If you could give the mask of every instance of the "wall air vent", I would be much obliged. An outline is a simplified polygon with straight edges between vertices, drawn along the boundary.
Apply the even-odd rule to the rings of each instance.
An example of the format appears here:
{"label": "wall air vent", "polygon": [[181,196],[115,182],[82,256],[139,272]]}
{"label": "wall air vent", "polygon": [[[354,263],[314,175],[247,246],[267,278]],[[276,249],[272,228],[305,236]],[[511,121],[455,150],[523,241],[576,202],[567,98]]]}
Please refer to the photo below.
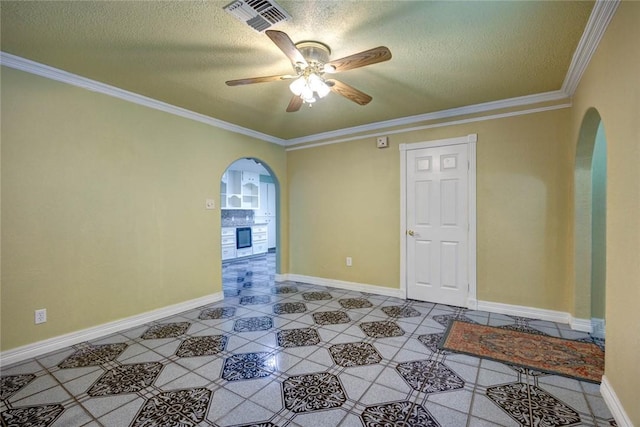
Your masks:
{"label": "wall air vent", "polygon": [[237,0],[223,8],[223,9],[241,21],[245,23],[258,32],[263,32],[279,22],[291,20],[291,16],[279,5],[272,0]]}

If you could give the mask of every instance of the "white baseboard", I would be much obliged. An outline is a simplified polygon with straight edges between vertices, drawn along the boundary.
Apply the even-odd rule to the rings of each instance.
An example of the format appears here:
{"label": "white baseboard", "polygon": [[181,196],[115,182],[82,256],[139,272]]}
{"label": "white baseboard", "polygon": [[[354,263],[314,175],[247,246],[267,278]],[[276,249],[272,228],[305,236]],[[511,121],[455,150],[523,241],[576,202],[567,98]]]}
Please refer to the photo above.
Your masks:
{"label": "white baseboard", "polygon": [[477,310],[485,311],[502,314],[517,316],[568,324],[575,330],[589,333],[592,331],[591,320],[574,318],[570,313],[544,309],[500,303],[485,301],[477,301]]}
{"label": "white baseboard", "polygon": [[593,331],[593,325],[591,319],[583,319],[575,318],[570,315],[570,321],[569,323],[572,329],[583,332],[592,333]]}
{"label": "white baseboard", "polygon": [[592,335],[598,338],[605,339],[606,330],[605,323],[605,319],[593,318],[591,320],[593,328]]}
{"label": "white baseboard", "polygon": [[606,376],[604,375],[601,382],[600,391],[607,406],[611,412],[616,422],[619,427],[634,427],[633,424],[628,416]]}
{"label": "white baseboard", "polygon": [[129,317],[71,333],[55,337],[6,351],[0,352],[0,366],[12,364],[31,358],[37,357],[56,350],[86,341],[96,339],[114,333],[135,327],[189,310],[223,300],[223,292],[213,294],[154,310]]}
{"label": "white baseboard", "polygon": [[571,319],[571,317],[569,313],[544,309],[500,303],[485,301],[478,301],[478,310],[502,314],[524,317],[569,324]]}
{"label": "white baseboard", "polygon": [[281,275],[283,280],[287,280],[305,283],[322,286],[326,286],[353,291],[370,293],[406,299],[406,297],[401,289],[386,288],[381,286],[352,282],[309,276],[294,274]]}

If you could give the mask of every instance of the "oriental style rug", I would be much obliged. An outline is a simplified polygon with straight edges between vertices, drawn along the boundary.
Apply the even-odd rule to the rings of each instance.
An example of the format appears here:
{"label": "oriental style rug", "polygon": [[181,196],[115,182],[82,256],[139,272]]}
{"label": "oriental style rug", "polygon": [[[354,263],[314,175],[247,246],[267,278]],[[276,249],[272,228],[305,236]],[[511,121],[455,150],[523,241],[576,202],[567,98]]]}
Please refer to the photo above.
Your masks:
{"label": "oriental style rug", "polygon": [[604,370],[604,351],[594,343],[570,340],[495,327],[453,320],[439,345],[440,349],[461,353],[545,372],[596,383],[600,383]]}

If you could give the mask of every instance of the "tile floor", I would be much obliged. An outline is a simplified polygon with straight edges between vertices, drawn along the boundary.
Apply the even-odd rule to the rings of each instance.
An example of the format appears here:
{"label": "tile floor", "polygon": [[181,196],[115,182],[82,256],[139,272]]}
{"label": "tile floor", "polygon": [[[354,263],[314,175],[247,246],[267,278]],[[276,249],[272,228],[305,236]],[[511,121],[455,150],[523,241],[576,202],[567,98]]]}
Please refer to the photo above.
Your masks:
{"label": "tile floor", "polygon": [[455,318],[575,339],[590,338],[564,325],[419,302],[292,282],[274,283],[274,255],[223,265],[224,301],[10,366],[2,367],[0,419],[3,426],[280,426],[549,426],[615,426],[597,385],[438,350],[437,344],[449,320]]}

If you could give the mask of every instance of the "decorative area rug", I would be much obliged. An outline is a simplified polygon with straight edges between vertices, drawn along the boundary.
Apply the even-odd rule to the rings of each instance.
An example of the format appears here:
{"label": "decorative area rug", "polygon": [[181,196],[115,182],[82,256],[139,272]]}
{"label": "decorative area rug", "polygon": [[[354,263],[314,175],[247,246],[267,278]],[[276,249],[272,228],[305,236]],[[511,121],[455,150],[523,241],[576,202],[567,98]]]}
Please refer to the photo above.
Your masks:
{"label": "decorative area rug", "polygon": [[596,383],[600,383],[604,370],[604,351],[594,343],[576,341],[477,324],[453,320],[439,345],[441,349],[457,352],[550,373]]}

